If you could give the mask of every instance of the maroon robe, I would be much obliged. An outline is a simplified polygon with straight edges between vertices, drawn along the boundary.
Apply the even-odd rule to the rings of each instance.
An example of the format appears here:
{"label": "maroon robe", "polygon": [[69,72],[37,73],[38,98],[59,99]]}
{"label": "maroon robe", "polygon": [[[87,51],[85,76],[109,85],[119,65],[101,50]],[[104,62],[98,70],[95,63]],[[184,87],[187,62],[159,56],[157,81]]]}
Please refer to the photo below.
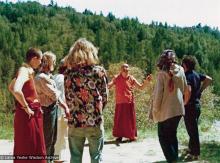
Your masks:
{"label": "maroon robe", "polygon": [[[27,102],[30,108],[34,111],[34,115],[29,118],[28,114],[20,107],[22,107],[16,100],[16,108],[14,120],[14,156],[25,156],[29,157],[33,156],[37,156],[41,158],[45,158],[46,154],[46,150],[45,146],[43,130],[43,123],[42,114],[40,110],[41,107],[39,102],[35,102],[37,98],[37,95],[35,87],[33,78],[31,77],[24,85],[22,89],[22,91]],[[26,159],[26,158],[23,160],[16,159],[15,158],[14,163],[46,163],[46,160],[40,159]]]}
{"label": "maroon robe", "polygon": [[115,78],[114,82],[116,90],[115,99],[116,97],[116,103],[114,119],[113,136],[116,137],[123,137],[131,139],[135,139],[136,136],[137,138],[136,118],[135,106],[134,101],[133,90],[135,81],[134,77],[129,75],[126,79],[120,74]]}
{"label": "maroon robe", "polygon": [[137,137],[136,119],[136,115],[134,107],[134,103],[125,103],[121,104],[116,104],[114,120],[113,135],[115,137],[123,137],[131,139],[135,139],[135,137]]}

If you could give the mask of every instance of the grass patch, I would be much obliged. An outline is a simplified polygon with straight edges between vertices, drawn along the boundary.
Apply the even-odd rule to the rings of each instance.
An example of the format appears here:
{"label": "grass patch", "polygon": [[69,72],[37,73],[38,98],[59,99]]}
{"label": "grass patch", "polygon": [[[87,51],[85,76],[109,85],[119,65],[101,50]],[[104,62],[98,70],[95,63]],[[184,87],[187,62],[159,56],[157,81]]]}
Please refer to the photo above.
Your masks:
{"label": "grass patch", "polygon": [[201,160],[205,160],[210,162],[211,163],[219,163],[220,161],[219,152],[220,154],[220,143],[214,142],[204,142],[206,143],[202,143],[201,146]]}
{"label": "grass patch", "polygon": [[8,113],[0,112],[0,139],[7,139],[12,140],[14,135],[13,132],[13,115],[12,113]]}

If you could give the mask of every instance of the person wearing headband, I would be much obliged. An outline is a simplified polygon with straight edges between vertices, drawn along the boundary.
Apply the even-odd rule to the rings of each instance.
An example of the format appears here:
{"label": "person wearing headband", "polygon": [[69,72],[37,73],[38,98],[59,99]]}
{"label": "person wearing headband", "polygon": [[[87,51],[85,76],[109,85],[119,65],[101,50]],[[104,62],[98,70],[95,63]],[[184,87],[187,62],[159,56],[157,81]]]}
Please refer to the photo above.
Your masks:
{"label": "person wearing headband", "polygon": [[176,63],[176,53],[172,50],[168,49],[163,51],[158,60],[157,66],[159,70],[157,74],[156,83],[154,89],[153,96],[153,100],[152,113],[154,122],[156,122],[158,126],[158,135],[160,144],[165,157],[168,163],[172,163],[177,162],[178,158],[178,150],[177,129],[178,125],[181,118],[185,113],[184,107],[184,103],[188,100],[188,92],[187,83],[183,68]]}

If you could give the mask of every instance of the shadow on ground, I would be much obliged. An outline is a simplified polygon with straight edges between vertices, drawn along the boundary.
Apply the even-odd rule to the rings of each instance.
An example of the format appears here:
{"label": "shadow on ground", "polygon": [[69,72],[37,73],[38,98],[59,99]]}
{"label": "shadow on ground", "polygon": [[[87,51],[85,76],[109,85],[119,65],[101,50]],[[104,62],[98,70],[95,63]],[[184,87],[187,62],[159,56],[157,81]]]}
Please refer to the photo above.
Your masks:
{"label": "shadow on ground", "polygon": [[[105,145],[114,144],[117,146],[120,146],[120,144],[129,143],[133,142],[128,140],[119,141],[121,142],[114,140],[109,140],[104,142]],[[89,144],[87,143],[83,146],[89,146]],[[135,142],[135,141],[134,140],[134,142]]]}

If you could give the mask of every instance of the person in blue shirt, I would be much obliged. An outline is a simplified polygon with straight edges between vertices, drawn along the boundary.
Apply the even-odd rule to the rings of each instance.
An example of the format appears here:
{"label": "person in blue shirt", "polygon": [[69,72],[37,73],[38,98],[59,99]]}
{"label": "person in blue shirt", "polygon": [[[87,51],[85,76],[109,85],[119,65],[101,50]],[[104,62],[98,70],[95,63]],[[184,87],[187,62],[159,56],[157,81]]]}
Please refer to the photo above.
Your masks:
{"label": "person in blue shirt", "polygon": [[200,98],[203,91],[211,84],[212,80],[213,79],[209,76],[199,73],[195,71],[195,68],[197,61],[195,57],[190,55],[185,55],[187,56],[184,56],[182,61],[182,65],[184,69],[190,96],[189,100],[188,101],[185,105],[185,113],[184,120],[187,132],[188,132],[189,138],[188,149],[186,153],[186,155],[184,159],[186,161],[194,160],[198,160],[199,159],[200,151],[200,144],[198,126],[198,120],[201,112],[200,109],[201,108],[200,103]]}

